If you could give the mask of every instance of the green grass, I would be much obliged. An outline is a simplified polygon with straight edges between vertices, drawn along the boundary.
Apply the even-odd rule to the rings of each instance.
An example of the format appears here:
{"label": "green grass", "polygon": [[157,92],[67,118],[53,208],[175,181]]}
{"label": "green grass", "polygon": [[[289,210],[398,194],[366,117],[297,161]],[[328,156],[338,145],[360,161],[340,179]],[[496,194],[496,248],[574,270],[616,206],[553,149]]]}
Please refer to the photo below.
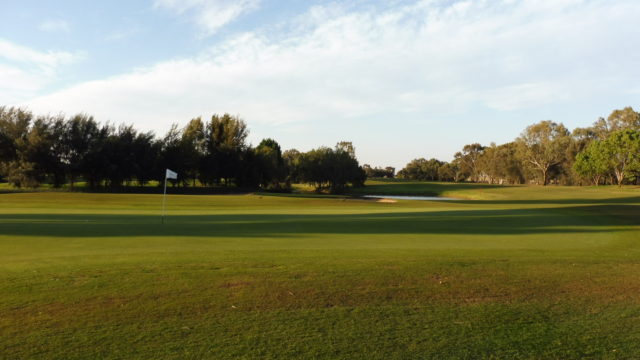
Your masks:
{"label": "green grass", "polygon": [[375,181],[359,193],[443,195],[467,199],[455,202],[407,201],[387,203],[349,198],[266,194],[168,197],[168,223],[160,224],[161,195],[151,195],[26,192],[0,194],[0,359],[203,359],[426,359],[640,358],[640,190],[636,187],[505,187],[484,185]]}

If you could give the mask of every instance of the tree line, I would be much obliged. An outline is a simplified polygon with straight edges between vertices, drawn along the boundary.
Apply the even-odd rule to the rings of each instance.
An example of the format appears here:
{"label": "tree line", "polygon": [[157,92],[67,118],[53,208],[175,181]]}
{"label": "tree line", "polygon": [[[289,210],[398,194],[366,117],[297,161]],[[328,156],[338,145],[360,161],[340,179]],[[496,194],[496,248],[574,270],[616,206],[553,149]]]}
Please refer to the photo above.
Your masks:
{"label": "tree line", "polygon": [[349,142],[340,142],[334,148],[322,147],[306,152],[291,149],[283,152],[279,144],[273,139],[264,139],[255,148],[246,142],[249,131],[246,123],[238,117],[227,114],[213,115],[210,119],[194,118],[183,127],[174,124],[163,137],[156,137],[154,133],[137,131],[131,124],[118,126],[98,122],[85,113],[72,116],[35,116],[26,109],[0,107],[0,181],[10,182],[13,186],[34,188],[46,183],[56,187],[67,185],[73,187],[80,181],[90,188],[116,188],[128,185],[145,186],[152,181],[163,182],[167,167],[179,173],[179,178],[174,186],[231,186],[279,191],[287,191],[293,183],[310,183],[318,190],[341,192],[348,186],[363,186],[367,174],[357,161],[353,145]]}
{"label": "tree line", "polygon": [[552,183],[562,185],[638,184],[640,180],[640,114],[630,107],[619,110],[614,110],[606,119],[601,117],[589,127],[579,128],[569,131],[563,124],[550,121],[544,121],[528,126],[514,141],[499,145],[493,143],[486,147],[478,143],[465,145],[461,151],[457,152],[451,162],[446,162],[435,159],[414,159],[396,174],[399,178],[423,180],[483,182],[493,184],[520,184],[531,183],[545,185]]}

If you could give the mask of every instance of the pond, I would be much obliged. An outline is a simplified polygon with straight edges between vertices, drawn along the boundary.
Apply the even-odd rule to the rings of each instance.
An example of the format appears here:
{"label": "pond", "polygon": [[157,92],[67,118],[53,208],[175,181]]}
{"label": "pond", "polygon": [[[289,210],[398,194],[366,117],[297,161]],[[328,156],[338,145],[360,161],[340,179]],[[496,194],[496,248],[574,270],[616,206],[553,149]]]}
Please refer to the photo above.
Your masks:
{"label": "pond", "polygon": [[411,200],[434,201],[450,201],[461,200],[459,199],[442,197],[428,196],[412,196],[390,195],[364,195],[363,197],[367,198],[382,199],[407,200]]}

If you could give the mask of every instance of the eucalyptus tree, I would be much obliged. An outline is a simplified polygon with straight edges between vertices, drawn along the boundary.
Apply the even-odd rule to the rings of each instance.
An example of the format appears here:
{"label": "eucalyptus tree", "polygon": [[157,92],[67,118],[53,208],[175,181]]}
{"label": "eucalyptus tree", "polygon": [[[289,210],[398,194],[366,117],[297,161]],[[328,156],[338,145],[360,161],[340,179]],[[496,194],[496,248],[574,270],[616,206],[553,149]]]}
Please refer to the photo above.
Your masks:
{"label": "eucalyptus tree", "polygon": [[584,150],[577,154],[573,169],[580,176],[588,178],[596,186],[600,184],[604,176],[611,171],[604,146],[604,142],[600,140],[597,140],[590,143]]}
{"label": "eucalyptus tree", "polygon": [[296,149],[290,149],[285,151],[284,151],[282,155],[286,170],[287,174],[286,181],[289,184],[302,182],[301,166],[303,154]]}
{"label": "eucalyptus tree", "polygon": [[614,110],[606,119],[601,117],[593,124],[592,128],[593,130],[601,140],[608,138],[611,134],[617,131],[627,129],[636,130],[640,131],[640,113],[636,112],[632,107],[624,107],[626,108]]}
{"label": "eucalyptus tree", "polygon": [[523,161],[535,171],[539,173],[542,185],[547,185],[549,181],[549,175],[552,168],[559,165],[565,160],[566,154],[566,149],[570,141],[569,131],[561,124],[550,121],[542,121],[526,128],[517,140],[518,145],[519,155]]}
{"label": "eucalyptus tree", "polygon": [[313,185],[317,192],[329,186],[330,182],[330,177],[328,160],[330,157],[333,150],[327,147],[322,147],[310,150],[302,155],[300,166],[301,180],[306,183]]}
{"label": "eucalyptus tree", "polygon": [[485,147],[478,143],[472,143],[464,146],[461,152],[457,152],[454,156],[455,161],[457,162],[460,167],[461,172],[465,177],[470,179],[473,182],[478,182],[480,174],[479,167],[479,160],[481,156],[485,149]]}
{"label": "eucalyptus tree", "polygon": [[500,172],[505,181],[512,184],[520,184],[525,182],[525,174],[523,169],[522,162],[518,157],[517,144],[514,142],[510,142],[498,146],[498,157]]}
{"label": "eucalyptus tree", "polygon": [[349,156],[355,159],[356,158],[355,149],[352,142],[348,141],[341,141],[336,144],[336,151],[342,151],[346,152]]}
{"label": "eucalyptus tree", "polygon": [[640,131],[629,129],[624,129],[612,133],[603,143],[602,149],[604,154],[604,158],[608,165],[612,170],[620,187],[623,184],[624,180],[635,175],[634,174],[640,171]]}
{"label": "eucalyptus tree", "polygon": [[428,160],[424,158],[418,158],[420,159],[415,159],[408,163],[403,169],[398,172],[398,177],[406,179],[419,180],[427,180],[434,181],[439,179],[439,169],[445,163],[434,158]]}
{"label": "eucalyptus tree", "polygon": [[351,153],[340,146],[336,146],[336,148],[321,147],[310,151],[302,155],[300,160],[300,173],[302,181],[313,185],[317,191],[327,188],[330,192],[335,193],[343,191],[349,183],[353,186],[363,186],[366,179],[366,174]]}
{"label": "eucalyptus tree", "polygon": [[330,168],[332,171],[330,182],[332,192],[342,192],[348,183],[355,187],[360,187],[364,186],[367,177],[365,172],[359,164],[356,157],[355,148],[351,142],[342,141],[342,142],[337,143],[329,160]]}
{"label": "eucalyptus tree", "polygon": [[499,151],[497,146],[495,143],[491,143],[490,146],[484,148],[484,150],[480,156],[477,163],[477,168],[480,175],[479,176],[480,178],[484,178],[485,181],[491,184],[495,182],[500,182],[500,180],[504,178],[503,175],[502,168],[499,156]]}
{"label": "eucalyptus tree", "polygon": [[362,167],[366,174],[368,178],[394,178],[395,176],[395,168],[393,167],[387,167],[383,168],[377,167],[374,168],[367,164],[364,164]]}
{"label": "eucalyptus tree", "polygon": [[438,180],[443,181],[451,181],[455,182],[459,181],[459,169],[457,165],[453,163],[444,162],[438,169]]}

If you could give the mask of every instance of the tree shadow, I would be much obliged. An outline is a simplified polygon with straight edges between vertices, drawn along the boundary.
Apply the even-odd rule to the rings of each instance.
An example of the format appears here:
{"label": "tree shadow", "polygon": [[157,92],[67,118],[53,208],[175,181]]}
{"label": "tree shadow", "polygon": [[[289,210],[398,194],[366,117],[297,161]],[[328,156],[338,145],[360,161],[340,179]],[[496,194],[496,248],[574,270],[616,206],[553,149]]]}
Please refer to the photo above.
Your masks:
{"label": "tree shadow", "polygon": [[[543,199],[522,199],[500,200],[479,200],[461,199],[445,200],[458,204],[471,204],[480,206],[485,205],[586,205],[617,204],[640,205],[640,196],[631,196],[629,197],[621,197],[594,199],[595,198],[561,198],[555,199],[551,198]],[[259,192],[255,195],[270,197],[305,198],[322,198],[340,200],[358,200],[374,202],[379,200],[379,198],[369,198],[359,194],[333,195],[305,193],[269,193]],[[380,197],[398,195],[403,196],[399,194],[379,194]],[[443,200],[413,200],[416,201],[445,201]],[[415,196],[437,196],[437,194],[427,195],[412,195]]]}
{"label": "tree shadow", "polygon": [[61,214],[0,214],[0,235],[66,237],[131,237],[140,236],[163,237],[293,237],[311,234],[359,234],[363,235],[384,234],[462,234],[475,235],[573,234],[618,231],[615,226],[640,225],[640,205],[594,205],[586,206],[555,208],[505,210],[471,210],[346,214],[317,214],[312,215],[288,214],[179,215],[170,216],[166,224],[161,225],[159,216],[145,215]]}
{"label": "tree shadow", "polygon": [[0,189],[0,195],[5,194],[9,194],[28,193],[38,193],[45,192],[45,191],[37,189],[11,188],[3,188],[5,189]]}
{"label": "tree shadow", "polygon": [[410,195],[433,196],[439,196],[448,191],[473,190],[500,188],[511,187],[508,185],[498,185],[478,183],[463,183],[441,182],[418,182],[410,180],[408,181],[392,181],[382,184],[371,184],[361,188],[354,188],[349,190],[349,194],[360,195],[374,194],[379,195]]}
{"label": "tree shadow", "polygon": [[556,199],[525,199],[503,200],[456,200],[455,204],[497,205],[533,205],[537,204],[544,205],[588,205],[611,204],[626,204],[631,205],[636,204],[640,204],[640,196],[634,196],[630,197],[602,198],[603,199],[584,198],[566,199],[568,198]]}

